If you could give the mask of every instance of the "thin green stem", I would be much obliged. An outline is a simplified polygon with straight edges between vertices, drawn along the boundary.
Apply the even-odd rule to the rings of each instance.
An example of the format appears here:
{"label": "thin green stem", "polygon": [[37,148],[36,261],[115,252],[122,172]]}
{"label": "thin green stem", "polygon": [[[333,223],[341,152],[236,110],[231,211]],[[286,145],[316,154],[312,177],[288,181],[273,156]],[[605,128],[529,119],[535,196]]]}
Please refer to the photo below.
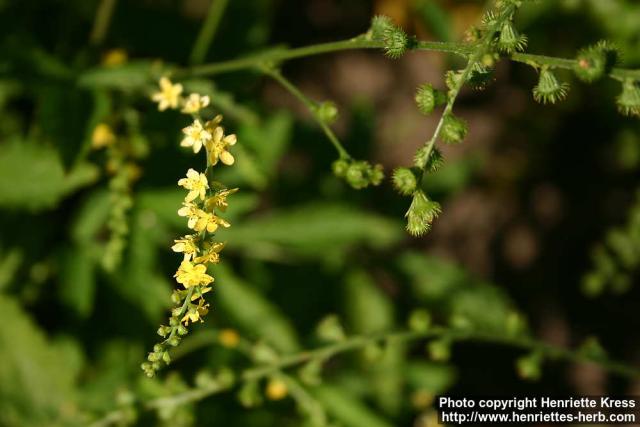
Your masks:
{"label": "thin green stem", "polygon": [[287,79],[277,70],[270,67],[266,66],[261,68],[265,74],[271,77],[279,83],[289,92],[307,107],[312,116],[321,128],[342,159],[348,159],[350,156],[335,134],[319,114],[318,112],[319,104],[308,97],[303,93],[292,83]]}
{"label": "thin green stem", "polygon": [[[224,73],[254,68],[266,62],[277,63],[293,59],[341,51],[359,49],[384,49],[384,43],[371,40],[364,35],[347,40],[318,44],[297,48],[277,48],[241,58],[210,64],[191,67],[180,71],[178,76],[200,76]],[[415,50],[435,51],[465,56],[467,51],[464,45],[457,43],[451,43],[422,41],[417,43]]]}
{"label": "thin green stem", "polygon": [[[577,60],[540,55],[520,53],[516,53],[509,56],[512,61],[523,63],[538,68],[545,66],[552,68],[557,68],[570,70],[574,70],[578,62]],[[623,81],[627,79],[632,79],[636,80],[640,79],[640,70],[617,68],[613,68],[609,73],[609,77],[614,78],[612,79]]]}
{"label": "thin green stem", "polygon": [[190,63],[193,65],[197,65],[202,64],[213,41],[217,30],[219,26],[221,19],[228,4],[228,0],[212,0],[207,16],[202,26],[197,38],[190,56]]}
{"label": "thin green stem", "polygon": [[103,41],[109,28],[117,0],[101,0],[97,10],[89,41],[93,45],[100,45]]}

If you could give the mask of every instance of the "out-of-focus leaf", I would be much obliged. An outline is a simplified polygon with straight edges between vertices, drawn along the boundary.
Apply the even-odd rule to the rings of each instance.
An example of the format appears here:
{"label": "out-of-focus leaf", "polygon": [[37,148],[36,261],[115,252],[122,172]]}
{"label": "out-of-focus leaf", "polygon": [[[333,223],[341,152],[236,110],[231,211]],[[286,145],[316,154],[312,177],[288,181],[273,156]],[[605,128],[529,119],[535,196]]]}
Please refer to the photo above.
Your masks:
{"label": "out-of-focus leaf", "polygon": [[65,192],[65,178],[62,163],[59,156],[53,149],[30,142],[15,140],[0,146],[0,207],[21,209],[38,210],[53,207]]}
{"label": "out-of-focus leaf", "polygon": [[325,256],[337,253],[360,243],[375,248],[389,247],[404,237],[404,232],[401,224],[378,215],[358,210],[351,206],[332,204],[314,204],[288,209],[282,212],[274,212],[258,218],[243,221],[223,232],[230,246],[250,252],[263,248],[278,250],[289,250],[301,255],[316,256]]}
{"label": "out-of-focus leaf", "polygon": [[61,262],[62,266],[60,276],[60,298],[67,307],[82,317],[89,315],[93,307],[95,291],[95,260],[87,248],[79,247],[75,248],[67,248],[61,255]]}
{"label": "out-of-focus leaf", "polygon": [[448,13],[439,5],[437,0],[414,0],[414,9],[422,20],[426,25],[428,30],[432,31],[438,40],[445,41],[450,41],[453,39],[452,34],[452,20]]}
{"label": "out-of-focus leaf", "polygon": [[429,256],[415,252],[407,252],[399,257],[399,266],[410,278],[410,283],[414,295],[418,298],[424,301],[432,301],[444,298],[449,295],[459,286],[469,280],[465,271],[458,266],[450,262],[434,257]]}
{"label": "out-of-focus leaf", "polygon": [[264,340],[278,350],[285,353],[296,352],[300,348],[296,333],[293,327],[276,306],[271,303],[262,295],[255,290],[249,285],[233,274],[231,270],[221,264],[215,266],[214,272],[215,280],[214,287],[218,302],[223,309],[243,331],[251,336]]}
{"label": "out-of-focus leaf", "polygon": [[81,163],[69,171],[69,172],[65,177],[63,190],[64,194],[69,194],[81,188],[96,182],[100,175],[98,167],[89,163]]}
{"label": "out-of-focus leaf", "polygon": [[0,425],[8,427],[55,426],[60,418],[64,406],[70,404],[73,398],[73,390],[74,374],[62,352],[52,345],[27,316],[15,301],[7,296],[0,294],[0,322],[3,326],[0,330],[0,399]]}
{"label": "out-of-focus leaf", "polygon": [[85,199],[82,205],[79,209],[73,222],[70,234],[75,242],[84,245],[92,241],[100,229],[105,223],[109,215],[110,197],[108,191],[94,191]]}
{"label": "out-of-focus leaf", "polygon": [[87,71],[80,76],[78,80],[78,85],[82,87],[95,89],[100,88],[127,91],[140,90],[153,83],[152,62],[145,60],[137,60],[115,67],[101,67]]}
{"label": "out-of-focus leaf", "polygon": [[211,106],[215,109],[220,109],[225,115],[225,117],[230,118],[245,125],[251,126],[255,126],[259,125],[260,119],[256,113],[247,107],[236,102],[232,94],[218,90],[211,80],[197,79],[191,79],[182,82],[186,92],[191,92],[209,96],[211,101]]}
{"label": "out-of-focus leaf", "polygon": [[19,248],[14,248],[4,253],[0,253],[0,292],[13,281],[15,274],[22,263],[24,256],[23,252]]}
{"label": "out-of-focus leaf", "polygon": [[425,182],[425,190],[429,193],[445,193],[449,194],[454,193],[464,188],[472,179],[473,175],[480,165],[478,158],[472,157],[466,157],[456,161],[446,162],[441,169],[431,175],[429,180]]}
{"label": "out-of-focus leaf", "polygon": [[[347,276],[345,287],[345,304],[348,323],[353,332],[360,334],[370,334],[394,330],[395,316],[393,303],[389,297],[382,292],[364,271],[355,271]],[[368,364],[364,361],[369,371],[372,384],[371,388],[379,405],[388,413],[395,414],[400,408],[402,404],[402,388],[403,382],[402,373],[405,356],[405,345],[395,342],[389,342],[384,347],[378,360]]]}
{"label": "out-of-focus leaf", "polygon": [[238,135],[243,144],[251,149],[255,153],[257,158],[265,173],[272,175],[275,171],[277,163],[284,153],[291,139],[293,127],[293,121],[292,116],[288,113],[283,111],[270,116],[268,120],[264,121],[261,126],[254,126],[244,125],[239,130]]}
{"label": "out-of-focus leaf", "polygon": [[340,388],[327,385],[323,385],[314,388],[313,392],[316,397],[333,417],[346,427],[390,427],[393,425],[371,410],[356,398]]}
{"label": "out-of-focus leaf", "polygon": [[512,303],[501,289],[491,285],[480,283],[474,285],[459,289],[451,299],[450,303],[450,320],[454,326],[467,327],[491,333],[507,333],[509,328],[510,318],[516,311]]}
{"label": "out-of-focus leaf", "polygon": [[439,363],[421,362],[409,362],[405,370],[406,378],[410,385],[417,389],[425,390],[435,395],[445,392],[448,388],[452,386],[456,378],[456,374],[455,369],[451,366]]}

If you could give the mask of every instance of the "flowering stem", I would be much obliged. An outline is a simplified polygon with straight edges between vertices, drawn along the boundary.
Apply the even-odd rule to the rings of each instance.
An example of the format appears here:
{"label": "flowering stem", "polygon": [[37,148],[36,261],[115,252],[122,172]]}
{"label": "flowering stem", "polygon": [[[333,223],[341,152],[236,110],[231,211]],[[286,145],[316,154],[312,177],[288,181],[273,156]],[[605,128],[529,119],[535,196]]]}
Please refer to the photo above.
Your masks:
{"label": "flowering stem", "polygon": [[[354,336],[337,343],[283,357],[273,363],[249,368],[240,373],[239,378],[243,381],[254,381],[277,374],[286,369],[297,366],[313,360],[325,361],[336,355],[364,348],[372,344],[388,342],[410,342],[428,339],[445,339],[454,342],[476,342],[508,346],[531,352],[537,352],[552,360],[563,360],[576,363],[587,363],[596,364],[606,371],[632,379],[640,379],[640,368],[607,359],[595,359],[579,351],[564,348],[545,343],[530,337],[520,337],[484,332],[457,330],[441,327],[433,327],[425,331],[400,331],[396,332]],[[143,408],[149,410],[195,402],[230,389],[234,385],[215,383],[207,387],[195,388],[170,396],[155,399],[142,403]],[[94,427],[114,424],[122,418],[120,411],[113,411],[90,426]],[[201,346],[193,346],[194,350]]]}
{"label": "flowering stem", "polygon": [[271,67],[265,66],[261,68],[263,72],[271,77],[278,82],[288,91],[307,107],[313,118],[319,125],[342,159],[347,159],[351,158],[347,151],[341,143],[335,134],[327,124],[320,116],[318,112],[318,103],[312,100],[303,93],[292,83],[287,79],[277,70]]}
{"label": "flowering stem", "polygon": [[228,3],[228,0],[212,0],[207,16],[199,33],[190,56],[190,63],[194,65],[201,64],[204,60],[211,44],[214,38],[220,22]]}

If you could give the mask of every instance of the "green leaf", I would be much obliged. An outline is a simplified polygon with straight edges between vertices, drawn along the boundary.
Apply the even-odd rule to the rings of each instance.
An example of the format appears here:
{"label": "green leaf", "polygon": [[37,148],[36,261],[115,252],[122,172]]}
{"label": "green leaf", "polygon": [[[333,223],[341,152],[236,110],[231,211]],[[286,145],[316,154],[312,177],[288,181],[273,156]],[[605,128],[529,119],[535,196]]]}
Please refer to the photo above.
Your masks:
{"label": "green leaf", "polygon": [[327,385],[323,385],[314,388],[313,393],[326,409],[332,416],[346,427],[390,427],[393,425],[374,412],[352,395],[340,388]]}
{"label": "green leaf", "polygon": [[79,87],[92,88],[112,89],[126,91],[132,91],[142,89],[151,84],[153,80],[152,69],[152,62],[145,60],[140,60],[131,62],[115,67],[102,67],[93,69],[86,72],[81,75],[78,80]]}
{"label": "green leaf", "polygon": [[340,252],[356,245],[362,244],[378,249],[390,247],[405,237],[401,224],[378,215],[358,210],[351,206],[334,204],[311,204],[282,211],[276,211],[255,219],[245,220],[224,231],[224,235],[231,248],[238,248],[254,254],[269,255],[279,256],[282,251],[292,251],[300,255],[320,257],[339,256]]}
{"label": "green leaf", "polygon": [[15,140],[0,146],[0,207],[26,209],[34,211],[53,207],[65,193],[65,178],[62,163],[56,151],[51,148],[37,145],[31,142]]}
{"label": "green leaf", "polygon": [[62,410],[72,404],[73,395],[74,369],[64,357],[64,353],[51,344],[42,332],[27,316],[18,304],[8,296],[0,294],[0,349],[0,421],[0,425],[7,427],[55,426],[62,415]]}
{"label": "green leaf", "polygon": [[78,247],[76,248],[69,248],[62,252],[61,257],[60,289],[59,290],[61,300],[68,308],[84,318],[90,314],[93,308],[96,282],[95,281],[95,260],[88,248]]}
{"label": "green leaf", "polygon": [[435,395],[444,393],[455,383],[456,377],[456,372],[453,367],[442,363],[418,362],[410,362],[405,369],[405,374],[409,384],[413,387],[417,389],[425,390]]}
{"label": "green leaf", "polygon": [[297,335],[290,321],[286,319],[279,309],[248,284],[244,282],[229,269],[223,265],[216,265],[214,269],[215,285],[215,293],[217,297],[217,302],[240,329],[251,336],[263,339],[279,351],[285,353],[290,353],[300,350]]}
{"label": "green leaf", "polygon": [[413,293],[416,297],[425,302],[430,302],[445,298],[449,296],[460,286],[469,281],[468,274],[456,264],[438,258],[415,252],[406,252],[399,257],[399,266],[409,277]]}
{"label": "green leaf", "polygon": [[346,317],[350,330],[358,334],[370,334],[387,331],[391,330],[394,326],[394,307],[390,298],[382,292],[364,271],[359,270],[353,272],[347,276],[345,286],[345,299]]}

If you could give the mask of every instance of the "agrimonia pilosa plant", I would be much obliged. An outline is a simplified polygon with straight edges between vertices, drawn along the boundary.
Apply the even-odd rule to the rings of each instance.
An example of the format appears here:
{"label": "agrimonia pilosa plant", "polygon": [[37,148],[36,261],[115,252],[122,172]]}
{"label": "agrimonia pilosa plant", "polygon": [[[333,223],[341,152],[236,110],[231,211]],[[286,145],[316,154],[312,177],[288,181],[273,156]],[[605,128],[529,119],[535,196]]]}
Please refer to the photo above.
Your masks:
{"label": "agrimonia pilosa plant", "polygon": [[[369,31],[352,39],[292,49],[273,49],[247,57],[223,62],[172,69],[174,78],[199,77],[252,69],[273,79],[305,105],[339,155],[332,167],[334,174],[356,189],[380,185],[384,178],[382,166],[353,158],[330,127],[338,116],[338,107],[332,101],[316,102],[308,97],[281,73],[280,64],[288,60],[330,52],[354,49],[382,49],[389,58],[396,59],[410,51],[433,51],[449,53],[465,60],[462,68],[447,71],[444,77],[446,90],[439,90],[430,82],[417,87],[415,102],[420,112],[426,116],[441,108],[440,118],[433,133],[416,152],[411,165],[394,169],[391,180],[398,193],[411,199],[406,215],[406,229],[414,236],[426,234],[442,210],[440,205],[424,191],[424,182],[443,165],[444,158],[437,144],[460,144],[469,132],[466,121],[454,113],[455,103],[464,87],[482,89],[492,82],[495,66],[502,59],[529,65],[539,74],[539,82],[531,89],[534,100],[543,104],[553,104],[565,99],[569,92],[569,83],[558,80],[557,70],[570,70],[581,82],[590,83],[606,78],[618,81],[622,90],[616,101],[619,111],[626,116],[640,116],[640,70],[618,69],[619,55],[613,44],[602,41],[579,51],[575,59],[569,59],[524,53],[528,42],[527,36],[519,33],[514,22],[518,10],[528,0],[497,0],[492,8],[485,13],[480,24],[467,30],[465,41],[457,43],[423,41],[408,35],[385,16],[374,16]],[[191,168],[179,182],[188,192],[179,214],[188,218],[188,225],[195,233],[177,240],[172,249],[185,255],[175,278],[182,288],[174,292],[173,298],[175,305],[169,324],[161,326],[158,332],[165,340],[155,346],[143,368],[148,375],[153,375],[161,365],[161,361],[170,362],[168,347],[178,345],[181,336],[187,333],[186,324],[201,319],[207,308],[203,295],[210,290],[214,278],[207,273],[207,265],[217,263],[223,244],[212,240],[216,228],[230,225],[216,214],[227,206],[226,198],[236,190],[227,188],[211,179],[212,168],[219,162],[232,166],[234,159],[227,149],[237,141],[234,135],[225,136],[220,115],[205,121],[200,111],[210,103],[209,97],[196,94],[182,97],[182,86],[164,77],[160,80],[160,91],[153,96],[160,109],[179,109],[193,117],[193,123],[183,130],[185,136],[181,144],[197,153],[204,147],[206,154],[206,170],[200,173]],[[198,43],[198,58],[206,49],[206,42]]]}

